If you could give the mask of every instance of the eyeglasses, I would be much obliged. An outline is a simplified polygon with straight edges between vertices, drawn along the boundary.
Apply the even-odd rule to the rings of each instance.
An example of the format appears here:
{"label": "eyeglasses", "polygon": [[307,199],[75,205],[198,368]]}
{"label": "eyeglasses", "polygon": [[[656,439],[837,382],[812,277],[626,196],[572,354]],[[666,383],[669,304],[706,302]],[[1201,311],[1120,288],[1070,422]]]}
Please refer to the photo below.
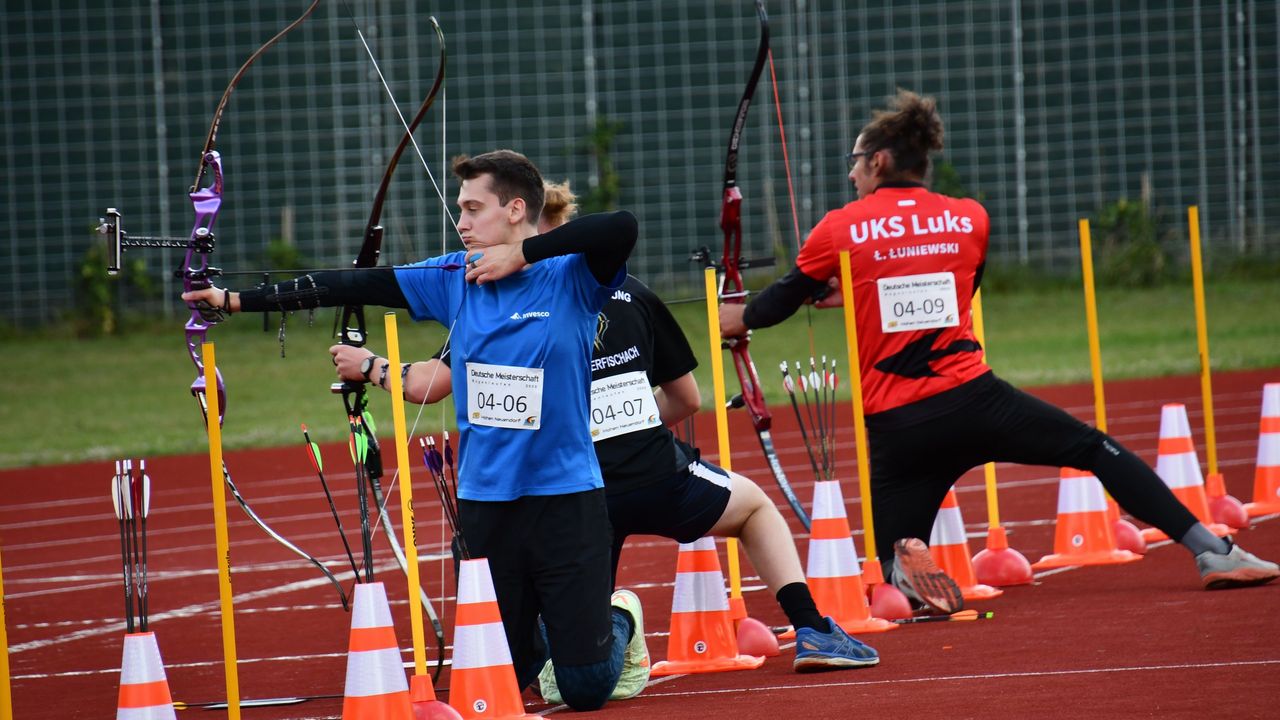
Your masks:
{"label": "eyeglasses", "polygon": [[873,155],[877,150],[866,150],[859,152],[851,152],[845,155],[850,170],[852,170],[856,164],[859,157],[868,157]]}

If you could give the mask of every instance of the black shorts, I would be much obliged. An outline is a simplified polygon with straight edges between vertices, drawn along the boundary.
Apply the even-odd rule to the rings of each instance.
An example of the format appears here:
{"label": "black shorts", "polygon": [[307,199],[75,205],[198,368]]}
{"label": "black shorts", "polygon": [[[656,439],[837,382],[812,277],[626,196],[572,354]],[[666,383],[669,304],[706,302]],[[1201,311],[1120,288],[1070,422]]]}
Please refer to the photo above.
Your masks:
{"label": "black shorts", "polygon": [[687,544],[707,534],[724,513],[731,495],[728,473],[721,468],[699,459],[693,459],[686,468],[679,470],[663,480],[624,492],[608,495],[607,500],[610,521],[613,525],[613,570],[615,575],[621,548],[627,536],[640,534],[661,536]]}
{"label": "black shorts", "polygon": [[545,625],[552,658],[557,665],[573,666],[601,662],[609,656],[613,634],[610,601],[612,591],[609,558],[611,531],[602,489],[566,495],[530,496],[504,502],[459,501],[459,521],[472,558],[487,557],[492,572],[497,599],[518,679],[524,687],[540,670],[546,652],[536,623],[540,614]]}

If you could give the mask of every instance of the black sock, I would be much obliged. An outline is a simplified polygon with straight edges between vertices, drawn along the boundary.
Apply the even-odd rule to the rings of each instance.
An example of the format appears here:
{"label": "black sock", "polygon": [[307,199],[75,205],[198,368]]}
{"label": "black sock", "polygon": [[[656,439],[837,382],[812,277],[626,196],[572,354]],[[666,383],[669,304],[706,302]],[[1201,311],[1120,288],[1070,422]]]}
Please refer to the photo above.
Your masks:
{"label": "black sock", "polygon": [[1231,551],[1227,542],[1215,535],[1202,524],[1197,521],[1179,540],[1194,556],[1207,552],[1213,552],[1219,554],[1226,554]]}
{"label": "black sock", "polygon": [[824,633],[831,632],[830,624],[818,611],[807,584],[800,582],[794,582],[783,587],[776,593],[776,598],[789,620],[797,629],[803,627],[814,629]]}

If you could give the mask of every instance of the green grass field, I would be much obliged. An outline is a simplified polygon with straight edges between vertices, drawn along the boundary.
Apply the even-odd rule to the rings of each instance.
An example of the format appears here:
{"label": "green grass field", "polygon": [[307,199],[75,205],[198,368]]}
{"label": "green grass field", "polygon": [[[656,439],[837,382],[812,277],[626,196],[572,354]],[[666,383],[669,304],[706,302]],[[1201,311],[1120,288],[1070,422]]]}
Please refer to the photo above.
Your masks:
{"label": "green grass field", "polygon": [[[121,337],[82,341],[49,335],[7,338],[0,364],[7,388],[0,410],[0,468],[205,451],[207,445],[195,400],[187,392],[195,371],[186,355],[178,319]],[[290,319],[286,358],[281,358],[275,331],[263,334],[259,317],[239,316],[210,332],[229,393],[224,442],[228,449],[300,444],[299,423],[308,423],[316,440],[344,438],[346,426],[341,400],[327,391],[334,377],[328,357],[332,312],[317,313],[315,327],[307,327],[305,314]],[[1079,290],[992,292],[984,297],[990,363],[1004,378],[1024,386],[1088,380],[1089,366],[1083,304]],[[1172,287],[1105,291],[1098,298],[1104,373],[1110,379],[1196,373],[1199,369],[1191,288]],[[1280,282],[1221,280],[1207,290],[1212,363],[1214,370],[1280,367]],[[771,403],[784,402],[777,363],[808,360],[812,335],[815,354],[838,358],[842,377],[848,378],[841,311],[803,311],[783,325],[753,334],[751,350]],[[697,376],[709,407],[711,388],[705,306],[690,303],[673,308],[701,362]],[[415,325],[400,315],[402,357],[423,358],[438,349],[445,331],[435,324]],[[383,314],[370,307],[371,348],[385,356]],[[374,410],[383,434],[391,433],[387,394],[376,391]],[[439,428],[447,413],[434,407],[423,410],[419,428]],[[731,394],[738,385],[725,355]],[[417,409],[410,407],[409,422],[413,424]]]}

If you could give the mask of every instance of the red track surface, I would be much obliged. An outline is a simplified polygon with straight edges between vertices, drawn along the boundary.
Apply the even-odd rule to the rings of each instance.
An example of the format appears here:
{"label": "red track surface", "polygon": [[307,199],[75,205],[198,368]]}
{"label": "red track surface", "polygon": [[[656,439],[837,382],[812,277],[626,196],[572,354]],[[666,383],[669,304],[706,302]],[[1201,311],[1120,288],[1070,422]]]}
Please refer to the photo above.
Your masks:
{"label": "red track surface", "polygon": [[[1216,593],[1201,591],[1191,558],[1179,547],[1158,547],[1132,566],[1059,571],[979,606],[996,612],[994,621],[916,626],[862,638],[880,650],[883,664],[874,669],[804,676],[790,672],[790,649],[753,672],[678,677],[657,683],[635,700],[608,705],[601,716],[612,718],[846,717],[856,714],[965,717],[1276,717],[1280,710],[1280,585]],[[123,628],[118,529],[109,505],[107,462],[0,472],[8,491],[0,519],[15,715],[25,720],[110,717],[115,704]],[[233,505],[229,510],[241,695],[245,698],[342,693],[349,621],[327,580],[261,533]],[[148,466],[154,485],[150,525],[150,610],[175,699],[200,702],[225,696],[207,457],[154,458]],[[230,453],[227,461],[243,493],[271,525],[338,571],[346,560],[300,448]],[[1250,499],[1262,383],[1280,381],[1280,370],[1215,375],[1215,410],[1220,464],[1232,495]],[[1153,464],[1161,402],[1184,402],[1204,461],[1202,414],[1196,377],[1112,383],[1107,386],[1110,432]],[[1034,561],[1051,549],[1058,474],[1051,469],[999,466],[1000,508],[1012,545]],[[644,602],[650,647],[655,660],[664,658],[676,545],[662,539],[638,538],[624,555],[620,585],[635,588]],[[431,489],[415,481],[424,586],[439,603],[452,638],[452,565],[441,560],[441,525]],[[812,483],[794,422],[778,411],[775,438],[800,498],[809,501]],[[731,415],[735,468],[765,482],[769,478],[745,416]],[[978,549],[986,525],[981,475],[976,470],[960,481],[959,500]],[[339,717],[342,701],[328,698],[293,706],[243,710],[246,718],[278,719]],[[382,568],[402,648],[412,657],[405,582],[398,571]],[[1280,557],[1280,522],[1266,519],[1238,535],[1243,546],[1266,558]],[[1037,394],[1087,420],[1092,418],[1091,392],[1084,386],[1041,388]],[[753,616],[776,626],[785,620],[746,566],[748,608]],[[355,499],[351,473],[333,475],[347,528],[354,529]],[[843,483],[852,524],[861,524],[856,481]],[[841,467],[850,479],[855,458],[851,439],[839,445]],[[710,418],[700,418],[699,438],[712,439]],[[188,710],[179,716],[225,717],[225,712]],[[327,447],[334,468],[346,449]],[[796,534],[803,558],[806,536]]]}

